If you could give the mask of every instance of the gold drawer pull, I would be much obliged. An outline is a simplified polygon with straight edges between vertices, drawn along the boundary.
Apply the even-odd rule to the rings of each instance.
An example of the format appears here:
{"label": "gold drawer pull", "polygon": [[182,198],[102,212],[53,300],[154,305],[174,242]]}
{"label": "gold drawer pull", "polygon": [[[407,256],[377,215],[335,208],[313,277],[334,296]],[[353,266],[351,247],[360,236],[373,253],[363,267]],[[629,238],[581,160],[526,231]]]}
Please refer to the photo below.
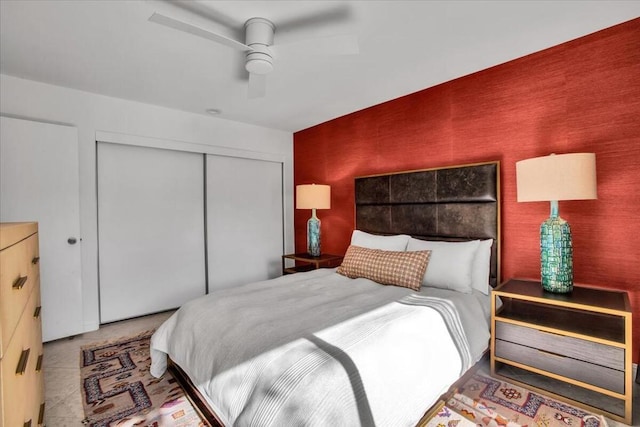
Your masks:
{"label": "gold drawer pull", "polygon": [[25,349],[27,350],[23,350],[21,354],[15,371],[16,375],[21,375],[25,373],[27,365],[30,352],[30,349]]}
{"label": "gold drawer pull", "polygon": [[27,281],[28,280],[28,276],[21,276],[13,283],[12,288],[18,290],[22,288]]}
{"label": "gold drawer pull", "polygon": [[38,318],[40,317],[41,309],[42,308],[41,306],[37,306],[34,311],[33,317],[37,319]]}
{"label": "gold drawer pull", "polygon": [[31,262],[35,265],[36,264],[39,262],[40,257],[37,257],[37,256],[33,258]]}
{"label": "gold drawer pull", "polygon": [[23,427],[31,427],[32,423],[32,422],[31,418],[29,421],[25,422],[24,421]]}
{"label": "gold drawer pull", "polygon": [[43,354],[39,355],[37,361],[35,370],[37,371],[35,372],[40,372],[42,368],[43,358]]}
{"label": "gold drawer pull", "polygon": [[45,404],[46,403],[42,403],[40,406],[39,414],[38,419],[38,425],[42,425],[44,422]]}

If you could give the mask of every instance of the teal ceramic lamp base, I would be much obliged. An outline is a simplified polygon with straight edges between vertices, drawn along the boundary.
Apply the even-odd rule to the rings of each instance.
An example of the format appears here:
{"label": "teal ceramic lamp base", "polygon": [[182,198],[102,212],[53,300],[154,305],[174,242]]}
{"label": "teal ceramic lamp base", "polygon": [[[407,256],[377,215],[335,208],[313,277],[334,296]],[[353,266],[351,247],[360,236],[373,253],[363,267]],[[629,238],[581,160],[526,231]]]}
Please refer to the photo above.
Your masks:
{"label": "teal ceramic lamp base", "polygon": [[309,255],[314,256],[321,256],[321,235],[320,231],[321,221],[317,218],[316,213],[315,207],[312,211],[312,216],[307,222],[307,250]]}
{"label": "teal ceramic lamp base", "polygon": [[550,292],[559,293],[570,293],[573,289],[573,257],[571,233],[570,227],[568,223],[558,215],[558,201],[551,201],[551,215],[546,221],[541,224],[540,231],[541,257],[541,281],[543,289]]}

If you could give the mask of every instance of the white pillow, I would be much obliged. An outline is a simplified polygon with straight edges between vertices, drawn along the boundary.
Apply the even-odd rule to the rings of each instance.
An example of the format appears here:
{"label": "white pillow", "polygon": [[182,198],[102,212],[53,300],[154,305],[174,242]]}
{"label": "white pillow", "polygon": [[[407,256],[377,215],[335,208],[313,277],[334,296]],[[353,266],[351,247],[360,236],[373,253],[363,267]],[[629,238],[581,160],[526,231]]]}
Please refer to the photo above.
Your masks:
{"label": "white pillow", "polygon": [[401,235],[383,236],[370,234],[359,230],[354,230],[352,234],[351,245],[372,249],[376,249],[388,251],[405,251],[409,240],[411,236],[405,235]]}
{"label": "white pillow", "polygon": [[486,295],[489,295],[489,291],[490,287],[489,280],[491,265],[491,250],[493,242],[493,239],[488,239],[479,241],[479,245],[474,258],[472,266],[472,287]]}
{"label": "white pillow", "polygon": [[411,238],[407,247],[407,251],[427,250],[431,250],[431,256],[423,282],[423,286],[428,286],[459,291],[465,293],[472,293],[472,267],[480,242],[477,240],[462,242],[432,241],[427,241]]}

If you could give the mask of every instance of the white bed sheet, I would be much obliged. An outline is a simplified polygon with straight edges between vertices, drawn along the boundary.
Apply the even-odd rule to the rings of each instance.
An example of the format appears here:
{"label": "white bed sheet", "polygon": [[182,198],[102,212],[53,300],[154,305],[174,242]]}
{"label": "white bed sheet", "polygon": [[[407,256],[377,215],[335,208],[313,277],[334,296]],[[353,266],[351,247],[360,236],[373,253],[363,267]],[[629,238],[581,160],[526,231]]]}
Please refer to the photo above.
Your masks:
{"label": "white bed sheet", "polygon": [[417,423],[425,411],[461,374],[480,358],[487,347],[489,338],[488,297],[480,293],[466,294],[440,289],[424,288],[419,292],[391,286],[383,286],[365,279],[348,279],[327,268],[216,292],[186,304],[162,325],[152,338],[152,374],[159,377],[165,371],[167,354],[187,373],[212,408],[227,426],[330,426],[345,425],[411,426]]}

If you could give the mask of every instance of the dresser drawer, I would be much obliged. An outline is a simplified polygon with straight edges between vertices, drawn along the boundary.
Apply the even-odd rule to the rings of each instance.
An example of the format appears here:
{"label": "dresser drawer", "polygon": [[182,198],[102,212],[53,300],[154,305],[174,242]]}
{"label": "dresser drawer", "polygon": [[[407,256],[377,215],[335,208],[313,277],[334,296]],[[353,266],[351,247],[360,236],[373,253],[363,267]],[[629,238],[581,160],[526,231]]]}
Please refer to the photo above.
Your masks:
{"label": "dresser drawer", "polygon": [[625,372],[621,371],[552,353],[507,341],[495,339],[495,357],[512,361],[596,386],[622,394],[625,394]]}
{"label": "dresser drawer", "polygon": [[37,235],[33,235],[27,239],[0,251],[0,286],[0,331],[1,335],[0,346],[0,357],[3,357],[5,349],[9,343],[35,283],[39,282],[39,273],[35,273],[31,262],[35,249],[32,244],[37,244]]}
{"label": "dresser drawer", "polygon": [[37,358],[37,349],[31,349],[33,338],[29,329],[32,325],[32,316],[25,311],[25,315],[20,320],[16,328],[14,336],[1,359],[0,364],[4,413],[4,426],[21,426],[30,418],[27,414],[31,409],[31,404],[27,392],[32,381],[32,375],[30,367],[34,366],[34,358]]}
{"label": "dresser drawer", "polygon": [[36,427],[44,422],[44,396],[42,364],[43,347],[42,342],[42,329],[40,313],[39,258],[37,223],[1,223],[0,228],[0,408],[0,427],[22,427],[29,422],[32,427]]}
{"label": "dresser drawer", "polygon": [[610,346],[586,340],[547,332],[532,328],[504,322],[496,321],[495,337],[498,339],[535,348],[560,355],[565,356],[617,370],[624,371],[625,353],[624,348]]}
{"label": "dresser drawer", "polygon": [[[31,420],[31,426],[36,427],[43,424],[44,420],[43,406],[44,400],[44,380],[42,367],[43,359],[43,351],[41,325],[40,319],[32,315],[29,320],[30,350],[33,355],[30,359],[27,367],[25,396],[27,397],[27,406],[25,409],[25,422]],[[33,313],[33,308],[39,305],[39,290],[35,289],[28,305],[29,312],[25,311],[25,315],[28,313]]]}

